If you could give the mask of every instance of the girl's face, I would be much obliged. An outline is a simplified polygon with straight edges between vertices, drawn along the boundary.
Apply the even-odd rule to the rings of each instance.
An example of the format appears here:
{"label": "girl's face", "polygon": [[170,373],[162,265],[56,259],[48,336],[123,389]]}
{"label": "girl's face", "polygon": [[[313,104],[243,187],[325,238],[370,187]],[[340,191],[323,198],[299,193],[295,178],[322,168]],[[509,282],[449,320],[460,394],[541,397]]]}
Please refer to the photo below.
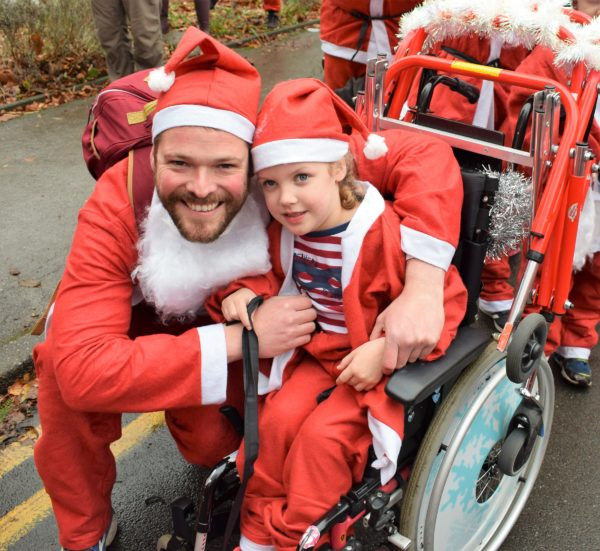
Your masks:
{"label": "girl's face", "polygon": [[338,182],[342,180],[347,173],[344,161],[338,161],[334,163],[316,162],[282,164],[261,170],[257,174],[258,184],[263,190],[267,207],[274,218],[295,235],[302,235],[315,231],[330,229],[351,219],[354,210],[344,210],[341,205]]}

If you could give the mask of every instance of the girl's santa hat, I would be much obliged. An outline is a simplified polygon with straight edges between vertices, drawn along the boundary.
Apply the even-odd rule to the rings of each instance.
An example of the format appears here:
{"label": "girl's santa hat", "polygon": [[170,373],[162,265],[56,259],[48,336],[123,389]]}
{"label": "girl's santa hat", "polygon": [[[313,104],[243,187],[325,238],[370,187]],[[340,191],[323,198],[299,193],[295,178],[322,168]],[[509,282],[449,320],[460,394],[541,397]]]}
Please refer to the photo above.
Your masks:
{"label": "girl's santa hat", "polygon": [[387,153],[384,137],[370,133],[366,126],[358,116],[333,90],[317,79],[303,78],[281,83],[275,86],[267,96],[260,111],[251,152],[255,171],[282,164],[301,162],[335,162],[344,157],[349,150],[350,134],[359,132],[366,140],[364,154],[369,159],[378,159]]}
{"label": "girl's santa hat", "polygon": [[[170,128],[182,126],[201,126],[226,131],[251,144],[253,138],[260,95],[260,77],[258,72],[247,60],[197,28],[189,27],[166,65],[152,71],[148,78],[148,87],[157,92],[162,92],[158,98],[153,120],[152,141],[162,132]],[[201,54],[187,58],[198,47]]]}

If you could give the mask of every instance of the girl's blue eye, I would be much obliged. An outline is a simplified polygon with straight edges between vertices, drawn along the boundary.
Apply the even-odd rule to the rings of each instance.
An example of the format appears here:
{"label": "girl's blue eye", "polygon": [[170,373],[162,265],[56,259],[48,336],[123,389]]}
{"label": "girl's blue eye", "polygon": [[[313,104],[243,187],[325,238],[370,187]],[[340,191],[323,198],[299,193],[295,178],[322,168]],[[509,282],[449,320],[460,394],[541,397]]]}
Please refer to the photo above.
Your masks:
{"label": "girl's blue eye", "polygon": [[309,177],[308,174],[304,173],[301,173],[296,175],[296,177],[298,181],[303,182],[307,181]]}
{"label": "girl's blue eye", "polygon": [[262,187],[265,188],[271,188],[275,186],[276,184],[276,182],[272,180],[264,180],[262,183]]}

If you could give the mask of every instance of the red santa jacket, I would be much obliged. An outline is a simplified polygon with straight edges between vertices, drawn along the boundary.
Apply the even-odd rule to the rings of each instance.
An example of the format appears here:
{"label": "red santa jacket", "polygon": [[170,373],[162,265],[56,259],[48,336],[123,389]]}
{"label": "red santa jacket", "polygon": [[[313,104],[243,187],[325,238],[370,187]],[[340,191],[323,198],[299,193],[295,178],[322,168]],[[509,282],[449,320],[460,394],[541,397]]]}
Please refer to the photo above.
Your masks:
{"label": "red santa jacket", "polygon": [[[335,380],[337,373],[335,366],[347,353],[368,341],[377,316],[402,292],[405,274],[406,256],[401,252],[399,227],[400,219],[375,188],[366,182],[367,193],[345,231],[341,234],[342,262],[341,278],[344,313],[348,335],[318,332],[303,349],[289,351],[275,358],[269,373],[261,372],[259,376],[259,393],[275,391],[283,384],[288,373],[301,366],[305,352],[318,360]],[[222,299],[241,287],[246,287],[263,296],[299,294],[292,275],[294,235],[274,221],[269,228],[270,248],[273,271],[268,275],[238,280],[216,294],[207,301],[207,308],[215,315],[220,315],[220,304]],[[395,471],[395,462],[403,435],[403,416],[398,409],[402,407],[386,396],[384,389],[387,378],[384,378],[372,391],[359,393],[359,401],[369,411],[369,425],[373,434],[375,451],[382,465],[382,482],[386,483]],[[442,355],[454,337],[465,312],[467,293],[455,267],[451,266],[445,275],[444,294],[445,322],[439,342],[427,359],[432,360]]]}
{"label": "red santa jacket", "polygon": [[321,8],[320,21],[320,34],[323,53],[331,56],[363,63],[381,53],[391,55],[397,42],[398,25],[400,16],[420,3],[420,0],[323,0]]}

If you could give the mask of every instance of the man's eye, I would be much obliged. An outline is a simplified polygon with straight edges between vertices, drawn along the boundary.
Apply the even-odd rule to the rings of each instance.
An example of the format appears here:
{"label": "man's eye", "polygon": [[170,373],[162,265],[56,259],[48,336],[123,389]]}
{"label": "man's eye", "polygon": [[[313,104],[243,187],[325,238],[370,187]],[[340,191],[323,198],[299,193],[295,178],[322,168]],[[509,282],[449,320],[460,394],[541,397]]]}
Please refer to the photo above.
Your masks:
{"label": "man's eye", "polygon": [[228,170],[229,170],[235,167],[235,165],[231,163],[220,163],[218,166],[219,169]]}
{"label": "man's eye", "polygon": [[182,167],[187,166],[187,163],[185,161],[177,159],[173,159],[168,161],[169,164],[176,167]]}

